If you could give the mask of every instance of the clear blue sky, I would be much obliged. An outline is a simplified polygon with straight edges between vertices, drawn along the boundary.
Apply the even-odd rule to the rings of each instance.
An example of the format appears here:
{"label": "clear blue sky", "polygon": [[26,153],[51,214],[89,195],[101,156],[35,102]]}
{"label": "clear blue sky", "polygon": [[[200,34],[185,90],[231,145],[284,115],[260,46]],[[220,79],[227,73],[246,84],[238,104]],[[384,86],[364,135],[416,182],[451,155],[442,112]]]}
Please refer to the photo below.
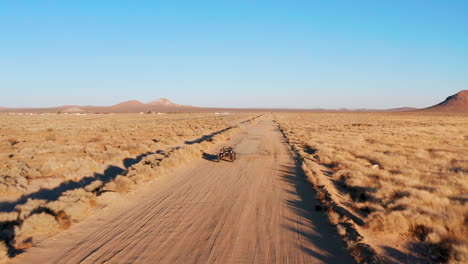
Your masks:
{"label": "clear blue sky", "polygon": [[225,1],[34,1],[4,0],[0,2],[0,106],[15,107],[41,107],[68,104],[91,105],[108,105],[132,99],[147,102],[160,97],[166,97],[177,103],[201,106],[250,107],[353,108],[387,108],[405,106],[423,107],[434,104],[463,89],[468,89],[468,0],[433,1],[429,0],[347,1],[257,1],[247,0]]}

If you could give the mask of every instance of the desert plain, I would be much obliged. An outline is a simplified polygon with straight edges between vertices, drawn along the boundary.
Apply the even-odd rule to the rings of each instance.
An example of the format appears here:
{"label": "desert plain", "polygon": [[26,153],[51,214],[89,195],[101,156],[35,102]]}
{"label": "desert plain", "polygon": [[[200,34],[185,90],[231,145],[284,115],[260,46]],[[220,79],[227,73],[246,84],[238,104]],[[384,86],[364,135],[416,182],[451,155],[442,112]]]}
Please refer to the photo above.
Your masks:
{"label": "desert plain", "polygon": [[[468,178],[468,117],[466,113],[436,112],[347,112],[275,111],[271,112],[194,113],[36,114],[0,113],[0,263],[301,263],[466,263],[468,259]],[[215,161],[219,147],[232,146],[239,156],[235,162]]]}

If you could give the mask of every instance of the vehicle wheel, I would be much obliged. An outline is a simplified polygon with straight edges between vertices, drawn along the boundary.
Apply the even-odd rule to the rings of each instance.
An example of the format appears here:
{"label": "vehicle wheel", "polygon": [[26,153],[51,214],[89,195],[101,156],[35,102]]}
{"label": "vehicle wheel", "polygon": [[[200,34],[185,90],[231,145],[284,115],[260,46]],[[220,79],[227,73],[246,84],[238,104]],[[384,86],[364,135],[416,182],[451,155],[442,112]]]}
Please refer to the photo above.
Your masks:
{"label": "vehicle wheel", "polygon": [[232,156],[232,161],[235,161],[237,157],[236,158],[236,153],[233,153]]}

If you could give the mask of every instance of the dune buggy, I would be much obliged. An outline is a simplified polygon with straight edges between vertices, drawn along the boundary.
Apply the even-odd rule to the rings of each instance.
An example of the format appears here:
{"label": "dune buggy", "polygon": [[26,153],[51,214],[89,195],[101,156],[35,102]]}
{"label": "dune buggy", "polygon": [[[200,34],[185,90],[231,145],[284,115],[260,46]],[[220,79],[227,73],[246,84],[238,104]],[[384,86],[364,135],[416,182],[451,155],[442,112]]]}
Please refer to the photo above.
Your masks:
{"label": "dune buggy", "polygon": [[225,160],[227,161],[231,161],[231,162],[235,161],[237,157],[236,152],[232,149],[234,148],[230,147],[224,146],[226,147],[221,148],[218,155],[218,159],[217,161]]}

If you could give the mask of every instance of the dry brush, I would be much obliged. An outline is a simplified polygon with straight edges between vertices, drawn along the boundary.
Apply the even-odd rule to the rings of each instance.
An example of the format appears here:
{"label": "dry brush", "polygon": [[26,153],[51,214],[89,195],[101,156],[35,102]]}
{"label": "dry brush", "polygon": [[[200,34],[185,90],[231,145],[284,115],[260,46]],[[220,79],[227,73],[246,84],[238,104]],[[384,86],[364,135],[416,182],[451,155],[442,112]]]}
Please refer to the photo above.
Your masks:
{"label": "dry brush", "polygon": [[[13,185],[14,191],[8,194],[1,192],[8,198],[17,193],[19,188],[23,196],[19,197],[16,204],[4,198],[3,204],[14,204],[14,210],[3,210],[0,214],[0,263],[4,260],[6,255],[13,256],[20,250],[30,247],[38,239],[49,236],[69,227],[72,223],[84,218],[96,207],[104,206],[110,200],[107,194],[114,193],[126,193],[135,190],[141,183],[150,181],[162,175],[166,175],[179,166],[201,156],[202,151],[239,130],[237,125],[243,120],[254,120],[253,115],[243,115],[219,118],[204,115],[174,115],[171,120],[158,120],[164,124],[164,128],[175,132],[174,136],[154,137],[159,132],[153,131],[149,137],[149,130],[144,133],[149,138],[130,143],[120,134],[122,140],[114,139],[112,143],[107,142],[104,135],[81,138],[80,142],[85,142],[84,148],[74,147],[68,149],[67,159],[53,155],[41,163],[28,163],[23,159],[9,158],[1,170],[2,188],[7,189]],[[54,190],[64,186],[69,188],[53,199],[55,193],[49,193],[48,199],[38,199],[36,193],[29,194],[33,190],[32,183],[42,183],[37,178],[44,179],[43,171],[48,171],[49,175],[60,184],[57,188],[43,189],[51,183],[46,181],[40,190]],[[130,153],[139,155],[122,159],[120,166],[108,165],[107,170],[94,173],[92,177],[82,177],[93,170],[98,170],[100,164],[114,163],[125,155],[131,155]],[[115,122],[122,118],[131,124],[140,122],[131,122],[126,119],[131,116],[124,115],[101,121],[107,123],[111,121]],[[49,153],[44,148],[42,142],[32,149],[34,153]],[[67,169],[73,168],[73,174],[69,175],[63,170],[64,164]],[[126,150],[123,154],[117,150],[124,144]],[[137,136],[135,130],[123,134]],[[149,129],[142,125],[135,125],[140,129]],[[57,175],[57,167],[62,168],[61,173]],[[69,145],[60,143],[59,149]],[[107,133],[102,127],[99,131]],[[76,125],[74,119],[70,125]]]}
{"label": "dry brush", "polygon": [[323,201],[331,222],[337,225],[338,230],[349,242],[350,249],[354,249],[357,244],[362,243],[355,254],[358,260],[379,262],[378,258],[367,258],[362,254],[362,249],[370,254],[374,250],[381,261],[401,261],[389,252],[398,252],[407,258],[416,261],[462,263],[468,261],[468,209],[466,204],[468,189],[468,118],[463,115],[438,115],[371,113],[288,113],[276,114],[281,129],[302,160],[302,165],[306,174],[317,190],[318,198]]}

